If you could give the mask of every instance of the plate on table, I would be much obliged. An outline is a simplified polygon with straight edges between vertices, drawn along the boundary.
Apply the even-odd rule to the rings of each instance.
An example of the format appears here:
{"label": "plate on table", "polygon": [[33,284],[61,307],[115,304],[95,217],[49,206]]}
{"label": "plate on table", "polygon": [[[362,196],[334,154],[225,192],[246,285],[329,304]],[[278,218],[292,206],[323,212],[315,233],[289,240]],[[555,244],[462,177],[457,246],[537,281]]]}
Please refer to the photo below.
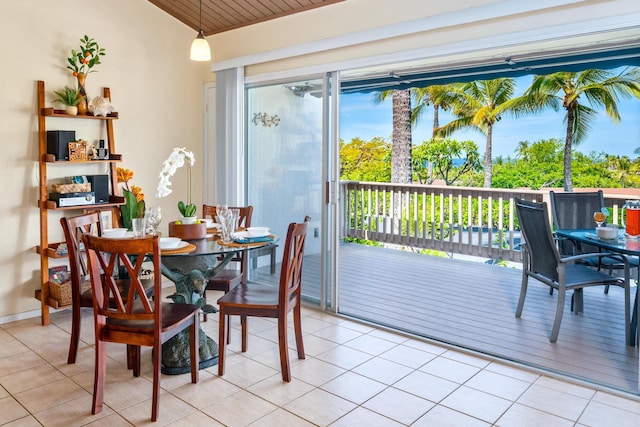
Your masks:
{"label": "plate on table", "polygon": [[604,239],[600,237],[595,233],[587,233],[589,232],[585,233],[585,237],[589,238],[590,239],[606,242],[616,242],[618,239],[618,237],[616,237],[612,239]]}
{"label": "plate on table", "polygon": [[171,250],[180,249],[185,247],[189,245],[189,242],[185,241],[181,241],[176,245],[164,245],[160,244],[160,249],[163,250]]}

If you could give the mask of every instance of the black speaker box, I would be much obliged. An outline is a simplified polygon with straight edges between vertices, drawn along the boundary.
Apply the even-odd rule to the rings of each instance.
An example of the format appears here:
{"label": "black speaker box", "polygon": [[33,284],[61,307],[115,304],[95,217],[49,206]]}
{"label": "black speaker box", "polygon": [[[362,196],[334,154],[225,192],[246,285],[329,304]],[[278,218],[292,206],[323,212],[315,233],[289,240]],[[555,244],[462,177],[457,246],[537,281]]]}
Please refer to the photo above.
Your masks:
{"label": "black speaker box", "polygon": [[87,179],[91,186],[91,191],[95,193],[95,204],[105,203],[109,203],[109,175],[87,175]]}
{"label": "black speaker box", "polygon": [[52,131],[47,131],[47,153],[55,155],[57,161],[69,160],[69,156],[68,143],[76,141],[75,131],[69,131],[56,130]]}

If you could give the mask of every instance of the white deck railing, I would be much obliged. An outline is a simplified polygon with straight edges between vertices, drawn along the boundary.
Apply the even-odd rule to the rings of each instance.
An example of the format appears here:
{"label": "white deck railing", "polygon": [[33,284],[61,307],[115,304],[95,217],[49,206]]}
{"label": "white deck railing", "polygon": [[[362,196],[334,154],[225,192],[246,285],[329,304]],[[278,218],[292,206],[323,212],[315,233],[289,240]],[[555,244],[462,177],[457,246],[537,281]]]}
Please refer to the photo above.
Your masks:
{"label": "white deck railing", "polygon": [[[342,181],[340,198],[343,209],[341,221],[341,238],[349,237],[422,249],[431,249],[446,252],[513,261],[521,261],[521,254],[518,247],[520,236],[515,212],[514,197],[535,201],[548,201],[548,191],[516,190],[424,185]],[[619,212],[624,202],[625,196],[605,196],[605,205],[613,207],[613,223],[619,223]]]}

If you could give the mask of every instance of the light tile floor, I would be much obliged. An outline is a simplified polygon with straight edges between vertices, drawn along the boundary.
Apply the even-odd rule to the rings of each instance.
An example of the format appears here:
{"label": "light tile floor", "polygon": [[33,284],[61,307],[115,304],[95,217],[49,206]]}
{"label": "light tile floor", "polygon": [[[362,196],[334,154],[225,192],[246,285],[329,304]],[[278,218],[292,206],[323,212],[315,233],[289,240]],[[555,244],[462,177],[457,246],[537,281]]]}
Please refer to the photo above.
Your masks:
{"label": "light tile floor", "polygon": [[[640,399],[596,389],[557,379],[498,361],[470,354],[305,307],[302,312],[306,360],[297,360],[294,341],[290,342],[293,381],[283,384],[279,368],[276,327],[271,319],[250,319],[249,350],[244,354],[239,351],[240,338],[237,319],[228,351],[225,376],[218,378],[216,366],[201,371],[199,384],[191,384],[189,374],[174,376],[162,375],[159,419],[155,425],[188,426],[403,426],[596,426],[637,427],[640,423]],[[150,424],[151,368],[149,349],[144,349],[143,375],[135,379],[127,369],[122,345],[108,347],[109,360],[103,412],[91,416],[93,373],[93,336],[91,310],[83,312],[82,342],[76,365],[66,364],[71,313],[67,310],[53,313],[50,326],[42,327],[37,318],[0,325],[0,426],[125,426]],[[202,326],[210,337],[217,338],[217,316],[211,316]]]}

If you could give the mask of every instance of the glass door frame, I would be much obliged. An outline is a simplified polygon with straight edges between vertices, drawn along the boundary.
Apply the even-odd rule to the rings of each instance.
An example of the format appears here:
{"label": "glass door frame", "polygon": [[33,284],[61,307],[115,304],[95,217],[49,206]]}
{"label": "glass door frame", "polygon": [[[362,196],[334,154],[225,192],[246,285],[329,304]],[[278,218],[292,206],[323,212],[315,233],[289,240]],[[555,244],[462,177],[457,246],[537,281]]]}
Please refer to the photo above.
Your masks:
{"label": "glass door frame", "polygon": [[[339,212],[338,202],[339,188],[339,126],[338,117],[339,95],[340,91],[339,76],[337,72],[300,76],[289,76],[285,78],[274,80],[257,80],[249,82],[245,79],[243,100],[244,108],[244,124],[243,153],[249,153],[249,134],[248,130],[250,117],[246,110],[248,90],[264,86],[285,84],[291,82],[298,82],[309,79],[322,81],[322,122],[321,139],[322,143],[321,176],[322,187],[321,193],[320,244],[320,257],[321,261],[319,306],[321,310],[326,311],[337,312],[337,252]],[[245,200],[248,193],[248,156],[244,156],[242,164]]]}

